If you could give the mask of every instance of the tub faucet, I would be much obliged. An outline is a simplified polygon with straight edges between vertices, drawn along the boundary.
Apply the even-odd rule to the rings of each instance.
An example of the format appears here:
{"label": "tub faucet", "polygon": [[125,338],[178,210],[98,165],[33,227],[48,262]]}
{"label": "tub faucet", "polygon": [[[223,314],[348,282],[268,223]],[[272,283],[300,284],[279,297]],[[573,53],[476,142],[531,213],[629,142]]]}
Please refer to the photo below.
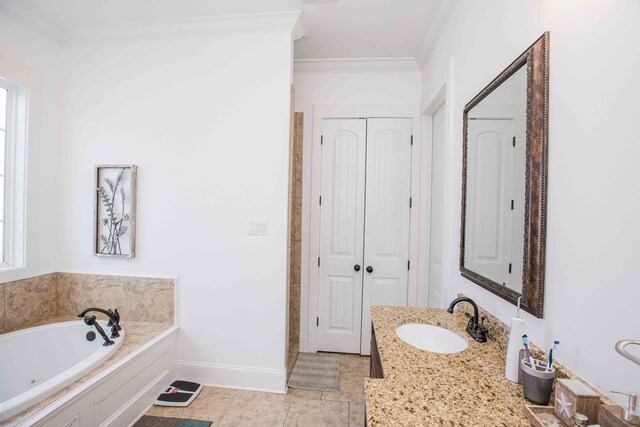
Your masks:
{"label": "tub faucet", "polygon": [[488,331],[486,327],[484,327],[483,323],[479,323],[479,312],[477,304],[471,299],[467,297],[460,297],[453,300],[447,310],[449,313],[453,313],[453,310],[456,305],[461,302],[468,302],[473,306],[474,312],[473,317],[469,313],[465,313],[469,320],[466,329],[467,333],[476,341],[482,343],[487,341],[486,334]]}
{"label": "tub faucet", "polygon": [[[79,313],[77,316],[81,318],[86,316],[88,312],[98,312],[106,315],[109,319],[107,326],[111,326],[111,338],[116,338],[120,336],[119,331],[122,329],[120,325],[119,326],[120,316],[117,309],[113,310],[106,310],[99,308],[91,307],[93,308],[87,308]],[[86,324],[86,318],[85,321]]]}
{"label": "tub faucet", "polygon": [[88,325],[89,326],[94,326],[96,329],[98,333],[104,340],[103,346],[109,346],[114,344],[114,341],[109,338],[103,329],[96,321],[96,316],[85,316],[84,319],[84,323]]}

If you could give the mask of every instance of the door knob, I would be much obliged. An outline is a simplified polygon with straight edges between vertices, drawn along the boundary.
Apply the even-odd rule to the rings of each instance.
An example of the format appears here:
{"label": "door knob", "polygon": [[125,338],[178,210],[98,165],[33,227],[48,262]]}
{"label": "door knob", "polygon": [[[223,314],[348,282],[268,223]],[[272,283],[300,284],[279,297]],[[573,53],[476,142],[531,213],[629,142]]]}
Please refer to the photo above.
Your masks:
{"label": "door knob", "polygon": [[368,266],[367,265],[366,270],[368,273],[372,273],[373,272],[373,268],[372,266]]}
{"label": "door knob", "polygon": [[359,272],[361,268],[361,266],[357,264],[355,265],[354,266],[354,270],[357,272]]}

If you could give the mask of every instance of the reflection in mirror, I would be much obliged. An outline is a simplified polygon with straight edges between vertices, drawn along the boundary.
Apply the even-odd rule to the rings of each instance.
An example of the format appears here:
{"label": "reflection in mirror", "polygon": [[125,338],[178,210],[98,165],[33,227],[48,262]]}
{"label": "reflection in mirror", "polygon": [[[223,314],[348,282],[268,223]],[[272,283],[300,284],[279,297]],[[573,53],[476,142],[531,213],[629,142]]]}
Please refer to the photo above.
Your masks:
{"label": "reflection in mirror", "polygon": [[464,265],[471,270],[520,294],[522,289],[523,246],[526,145],[526,65],[522,67],[468,112],[467,197],[465,230],[466,242]]}
{"label": "reflection in mirror", "polygon": [[538,317],[543,318],[547,168],[548,102],[549,69],[548,64],[549,33],[547,31],[466,105],[463,114],[463,155],[460,264],[461,275],[513,304],[521,297],[523,309]]}

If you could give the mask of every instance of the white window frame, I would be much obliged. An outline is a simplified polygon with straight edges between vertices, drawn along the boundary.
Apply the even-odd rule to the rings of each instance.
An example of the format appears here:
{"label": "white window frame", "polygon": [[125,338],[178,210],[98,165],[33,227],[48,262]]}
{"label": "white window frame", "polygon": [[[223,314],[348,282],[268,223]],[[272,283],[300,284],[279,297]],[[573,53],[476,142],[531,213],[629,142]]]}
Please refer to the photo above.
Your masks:
{"label": "white window frame", "polygon": [[5,212],[4,231],[4,259],[0,263],[0,271],[4,271],[25,268],[26,258],[26,169],[27,147],[28,111],[28,90],[27,86],[0,76],[0,87],[7,90],[7,110],[5,140],[5,195],[4,208]]}

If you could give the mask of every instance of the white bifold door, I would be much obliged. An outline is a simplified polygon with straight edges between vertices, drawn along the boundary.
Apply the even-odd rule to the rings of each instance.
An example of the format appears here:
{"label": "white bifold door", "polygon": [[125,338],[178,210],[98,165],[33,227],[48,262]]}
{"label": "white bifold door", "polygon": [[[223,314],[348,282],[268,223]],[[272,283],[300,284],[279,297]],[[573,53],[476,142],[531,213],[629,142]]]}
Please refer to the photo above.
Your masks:
{"label": "white bifold door", "polygon": [[319,314],[317,321],[318,331],[318,351],[369,354],[371,327],[370,306],[375,305],[406,305],[409,262],[410,178],[411,156],[411,119],[324,119],[323,124],[322,161],[320,253]]}

